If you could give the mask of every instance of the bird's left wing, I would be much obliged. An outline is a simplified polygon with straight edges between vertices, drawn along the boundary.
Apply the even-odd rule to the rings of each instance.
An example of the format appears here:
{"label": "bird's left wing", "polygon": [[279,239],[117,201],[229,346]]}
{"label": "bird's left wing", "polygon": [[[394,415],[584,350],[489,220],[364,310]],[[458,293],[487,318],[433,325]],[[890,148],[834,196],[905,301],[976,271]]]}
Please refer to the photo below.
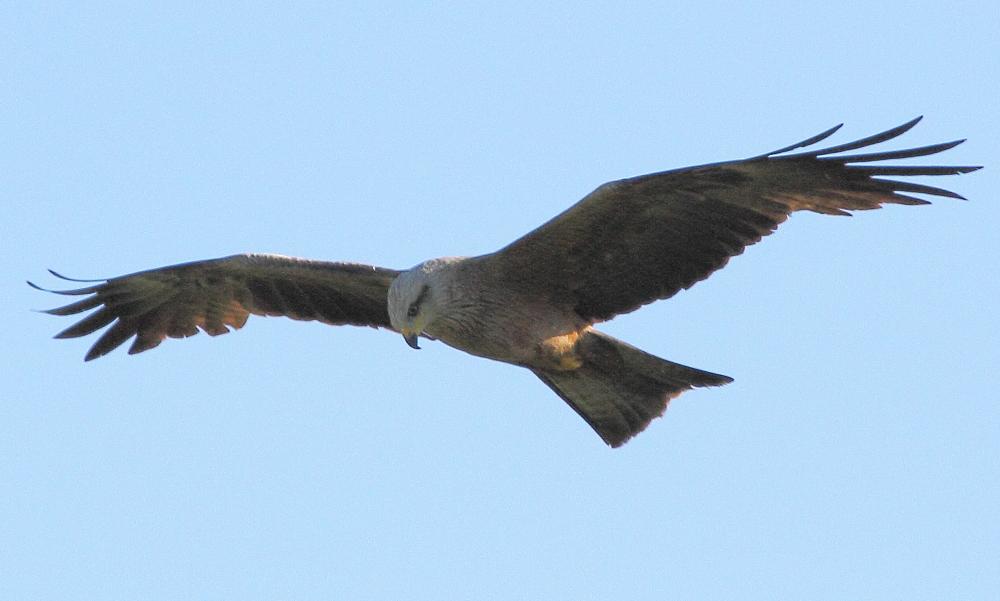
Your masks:
{"label": "bird's left wing", "polygon": [[962,198],[953,192],[918,183],[885,179],[880,176],[951,175],[979,169],[971,166],[870,165],[874,162],[931,155],[956,146],[958,141],[896,151],[849,155],[839,154],[895,138],[917,124],[919,118],[898,127],[854,142],[789,155],[792,150],[812,145],[834,133],[840,126],[793,145],[750,159],[674,170],[612,182],[600,187],[560,215],[500,251],[481,258],[485,268],[497,276],[499,285],[531,298],[541,298],[591,322],[605,320],[658,299],[667,298],[705,278],[743,250],[770,233],[794,211],[803,210],[848,216],[848,211],[879,208],[883,203],[927,204],[909,193]]}
{"label": "bird's left wing", "polygon": [[245,254],[165,267],[113,278],[94,285],[73,290],[51,291],[59,294],[86,297],[69,305],[45,311],[50,314],[65,316],[97,309],[76,324],[57,334],[55,338],[73,338],[88,335],[115,322],[92,346],[85,357],[88,361],[106,354],[135,336],[128,353],[133,354],[156,347],[166,337],[179,338],[191,336],[202,330],[213,336],[243,327],[249,315],[284,316],[298,320],[316,320],[332,325],[352,325],[390,328],[387,306],[387,290],[399,271],[362,264],[322,262],[275,255]]}

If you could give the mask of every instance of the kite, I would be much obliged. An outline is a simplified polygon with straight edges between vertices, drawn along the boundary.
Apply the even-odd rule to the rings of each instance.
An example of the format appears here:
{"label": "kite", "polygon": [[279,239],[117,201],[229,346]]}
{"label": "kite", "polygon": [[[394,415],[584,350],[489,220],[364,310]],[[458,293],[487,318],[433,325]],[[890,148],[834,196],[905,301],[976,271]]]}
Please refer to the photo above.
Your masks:
{"label": "kite", "polygon": [[752,158],[660,172],[606,183],[548,222],[496,252],[480,256],[435,258],[402,271],[363,264],[319,261],[265,254],[243,254],[164,267],[104,280],[71,280],[95,283],[82,288],[49,292],[85,298],[46,313],[65,316],[96,310],[55,337],[80,338],[110,325],[84,356],[88,361],[106,354],[134,337],[129,354],[151,350],[167,337],[183,338],[202,330],[214,337],[242,327],[250,314],[390,329],[416,349],[421,335],[467,353],[529,369],[570,406],[613,448],[624,444],[664,412],[669,401],[689,389],[729,384],[729,377],[661,359],[596,330],[594,325],[692,287],[775,229],[796,210],[841,216],[887,204],[918,205],[929,202],[910,194],[963,198],[954,192],[919,183],[883,177],[952,175],[975,171],[977,166],[886,165],[880,161],[926,156],[948,150],[965,140],[894,151],[842,154],[896,138],[917,124],[920,118],[864,139],[817,150],[803,150],[834,134],[840,125],[795,144]]}

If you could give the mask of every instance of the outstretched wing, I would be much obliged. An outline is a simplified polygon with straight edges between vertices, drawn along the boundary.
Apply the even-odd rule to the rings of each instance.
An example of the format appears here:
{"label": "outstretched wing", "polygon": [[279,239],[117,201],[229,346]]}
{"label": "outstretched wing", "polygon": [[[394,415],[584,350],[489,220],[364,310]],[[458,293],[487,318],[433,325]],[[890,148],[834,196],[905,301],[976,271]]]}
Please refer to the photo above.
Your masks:
{"label": "outstretched wing", "polygon": [[875,178],[879,176],[951,175],[973,171],[980,167],[866,165],[872,162],[930,155],[952,148],[963,140],[904,150],[846,156],[838,154],[884,142],[905,133],[919,121],[919,117],[903,125],[857,141],[818,150],[789,154],[793,150],[817,143],[834,133],[840,125],[794,145],[750,159],[674,170],[607,183],[552,220],[498,252],[483,258],[506,286],[574,310],[582,318],[591,322],[605,320],[690,287],[725,265],[728,260],[776,229],[794,210],[807,210],[825,214],[850,215],[847,211],[879,208],[884,203],[916,205],[929,202],[904,193],[963,198],[953,192],[917,183]]}
{"label": "outstretched wing", "polygon": [[240,329],[251,315],[284,316],[299,320],[317,320],[327,324],[390,327],[387,309],[387,290],[399,271],[360,264],[322,262],[275,255],[245,254],[160,268],[114,278],[92,286],[73,290],[51,291],[62,295],[89,296],[66,306],[46,311],[50,314],[65,316],[98,309],[55,337],[72,338],[88,335],[115,322],[92,346],[85,357],[88,361],[106,354],[135,336],[128,353],[134,354],[156,347],[165,337],[180,338],[194,335],[200,329],[213,336],[230,332],[229,327]]}

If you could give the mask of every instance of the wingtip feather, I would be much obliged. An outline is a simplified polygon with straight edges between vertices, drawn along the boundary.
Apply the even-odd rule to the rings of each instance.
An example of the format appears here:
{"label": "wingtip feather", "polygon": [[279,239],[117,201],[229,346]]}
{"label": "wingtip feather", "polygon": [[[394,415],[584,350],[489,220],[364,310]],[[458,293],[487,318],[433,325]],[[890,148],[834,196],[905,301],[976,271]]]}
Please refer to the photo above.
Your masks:
{"label": "wingtip feather", "polygon": [[67,281],[86,283],[101,282],[106,280],[103,279],[84,279],[72,278],[61,274],[50,268],[46,270],[57,278]]}
{"label": "wingtip feather", "polygon": [[831,136],[843,127],[844,123],[840,123],[828,129],[804,140],[758,156],[750,160],[766,158],[800,148],[810,146],[819,142]]}
{"label": "wingtip feather", "polygon": [[[46,288],[36,284],[26,279],[26,283],[31,287],[39,291],[62,295],[76,296],[90,294],[98,291],[101,287],[101,285],[91,286],[79,289],[63,290],[58,290]],[[94,280],[97,281],[104,281],[102,280]]]}

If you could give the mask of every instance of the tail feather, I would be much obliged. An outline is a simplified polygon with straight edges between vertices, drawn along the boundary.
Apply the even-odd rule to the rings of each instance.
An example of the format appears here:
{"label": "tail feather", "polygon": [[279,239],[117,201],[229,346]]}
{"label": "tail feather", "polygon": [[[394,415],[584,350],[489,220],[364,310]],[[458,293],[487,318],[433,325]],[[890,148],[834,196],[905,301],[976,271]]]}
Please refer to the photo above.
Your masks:
{"label": "tail feather", "polygon": [[536,375],[568,404],[612,447],[620,446],[646,428],[650,421],[662,415],[671,399],[692,388],[728,384],[733,378],[696,369],[661,359],[592,329],[579,339],[577,350],[584,363],[579,368],[569,371],[533,370]]}

